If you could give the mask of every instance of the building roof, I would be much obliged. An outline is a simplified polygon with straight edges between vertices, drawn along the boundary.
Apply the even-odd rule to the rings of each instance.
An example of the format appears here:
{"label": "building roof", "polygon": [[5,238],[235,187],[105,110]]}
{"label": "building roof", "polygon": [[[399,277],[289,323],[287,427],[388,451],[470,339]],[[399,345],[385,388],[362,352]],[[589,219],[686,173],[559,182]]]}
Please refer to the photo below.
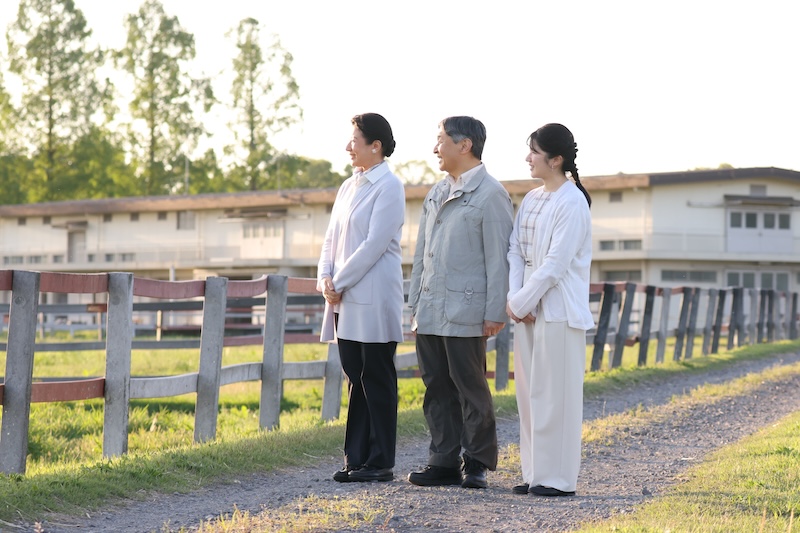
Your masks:
{"label": "building roof", "polygon": [[[332,204],[337,192],[336,188],[321,189],[305,189],[258,191],[188,195],[179,195],[78,200],[0,206],[0,217],[9,217],[75,215],[93,215],[117,213],[225,209],[239,213],[251,208],[285,208],[290,206]],[[773,167],[724,169],[645,174],[624,174],[582,177],[581,182],[589,191],[643,188],[659,185],[767,178],[774,178],[800,184],[800,172]],[[501,181],[511,195],[524,195],[538,184],[536,179]],[[405,189],[406,199],[423,199],[432,185],[406,185]]]}

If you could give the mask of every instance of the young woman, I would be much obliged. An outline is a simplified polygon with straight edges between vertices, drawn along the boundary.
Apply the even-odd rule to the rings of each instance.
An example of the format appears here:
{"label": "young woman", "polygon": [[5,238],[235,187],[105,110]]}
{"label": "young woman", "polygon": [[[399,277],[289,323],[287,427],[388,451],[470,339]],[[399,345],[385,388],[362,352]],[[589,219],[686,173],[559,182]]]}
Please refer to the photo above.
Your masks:
{"label": "young woman", "polygon": [[563,125],[550,123],[533,132],[528,140],[530,151],[526,159],[531,169],[531,177],[542,180],[543,184],[526,195],[518,211],[511,236],[508,256],[510,272],[507,314],[515,323],[514,352],[516,391],[520,421],[520,452],[523,483],[512,488],[514,493],[547,496],[569,496],[575,493],[581,455],[582,393],[586,354],[585,332],[594,325],[589,306],[589,288],[591,253],[591,221],[589,209],[591,198],[580,182],[575,162],[577,147],[571,132]]}
{"label": "young woman", "polygon": [[404,185],[390,170],[384,159],[393,153],[395,145],[390,125],[382,115],[367,113],[352,118],[353,133],[346,146],[355,173],[341,185],[334,203],[319,262],[317,287],[327,301],[320,340],[337,342],[343,369],[347,379],[349,401],[344,448],[345,466],[332,476],[338,482],[388,481],[392,479],[395,459],[397,408],[397,376],[393,360],[397,344],[402,341],[403,280],[400,241],[405,211]]}

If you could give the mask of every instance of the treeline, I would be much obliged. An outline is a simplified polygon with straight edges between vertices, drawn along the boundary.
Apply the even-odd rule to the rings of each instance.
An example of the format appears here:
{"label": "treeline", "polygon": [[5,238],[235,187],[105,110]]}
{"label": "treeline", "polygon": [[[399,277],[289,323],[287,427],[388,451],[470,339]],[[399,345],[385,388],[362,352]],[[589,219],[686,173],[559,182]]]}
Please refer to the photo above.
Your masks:
{"label": "treeline", "polygon": [[[236,42],[236,53],[229,66],[234,77],[227,95],[214,94],[210,78],[192,77],[190,67],[196,55],[194,35],[181,26],[178,17],[165,12],[159,0],[145,0],[137,11],[124,17],[125,45],[120,49],[103,49],[94,44],[84,15],[73,0],[20,0],[16,18],[6,29],[8,53],[0,62],[0,205],[92,198],[337,186],[346,176],[332,171],[331,163],[280,152],[269,142],[277,131],[303,121],[298,85],[292,74],[292,55],[282,47],[276,35],[264,35],[260,23],[251,17],[243,20],[227,35]],[[215,105],[229,107],[231,142],[218,153],[212,149],[192,158],[201,140],[209,134],[203,121]],[[13,99],[9,89],[11,78],[22,91]],[[124,92],[112,80],[125,82]]]}

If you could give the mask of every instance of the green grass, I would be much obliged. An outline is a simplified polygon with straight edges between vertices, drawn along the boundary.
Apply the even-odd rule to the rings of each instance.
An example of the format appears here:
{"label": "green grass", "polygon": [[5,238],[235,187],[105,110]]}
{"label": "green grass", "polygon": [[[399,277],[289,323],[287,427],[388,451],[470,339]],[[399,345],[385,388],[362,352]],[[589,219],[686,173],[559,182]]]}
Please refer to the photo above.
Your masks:
{"label": "green grass", "polygon": [[[313,464],[321,458],[340,457],[344,428],[343,421],[321,422],[322,380],[285,381],[280,430],[264,432],[258,428],[259,382],[232,384],[222,388],[216,441],[201,445],[193,445],[194,395],[131,401],[128,455],[112,460],[102,460],[103,405],[100,400],[32,405],[27,475],[0,476],[0,520],[34,519],[45,510],[73,513],[94,508],[116,497],[136,497],[144,491],[187,491],[208,483],[247,472],[270,470],[282,465]],[[636,367],[637,347],[626,348],[622,369],[586,374],[587,397],[605,390],[676,373],[697,372],[744,358],[757,358],[778,351],[800,350],[800,342],[784,342],[743,348],[729,354],[643,368]],[[102,352],[58,353],[36,353],[34,372],[37,377],[103,375],[104,364]],[[197,371],[197,350],[135,352],[132,357],[132,375],[163,375]],[[399,379],[400,403],[398,433],[400,440],[426,434],[427,428],[420,409],[424,387],[419,378]],[[326,345],[286,345],[286,361],[325,359]],[[225,349],[223,365],[261,360],[260,347]],[[517,411],[512,380],[508,389],[494,395],[498,416],[514,416]],[[407,344],[398,348],[399,354],[414,348]],[[5,367],[5,353],[0,354],[0,369]],[[488,368],[494,368],[494,355],[492,351]]]}
{"label": "green grass", "polygon": [[676,486],[665,495],[639,507],[631,514],[618,516],[610,520],[586,526],[579,531],[586,533],[614,531],[619,532],[683,532],[726,533],[731,531],[780,532],[796,531],[800,525],[800,413],[795,413],[770,427],[713,453],[704,462],[685,473],[686,481]]}

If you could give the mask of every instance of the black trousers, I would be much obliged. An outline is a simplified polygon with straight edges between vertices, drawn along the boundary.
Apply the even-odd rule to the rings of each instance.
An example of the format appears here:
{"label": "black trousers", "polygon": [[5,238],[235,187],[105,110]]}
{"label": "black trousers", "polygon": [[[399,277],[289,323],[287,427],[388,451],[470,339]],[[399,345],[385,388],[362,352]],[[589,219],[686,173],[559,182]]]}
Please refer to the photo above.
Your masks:
{"label": "black trousers", "polygon": [[431,435],[429,465],[453,468],[460,466],[460,450],[472,458],[482,463],[490,470],[496,470],[498,455],[496,424],[492,396],[486,378],[486,339],[482,337],[447,337],[417,334],[416,343],[419,365],[423,381],[426,387],[423,409]]}
{"label": "black trousers", "polygon": [[344,449],[345,464],[352,467],[366,465],[382,468],[393,468],[395,463],[398,394],[397,389],[397,375],[394,359],[397,343],[368,343],[339,339],[338,344],[340,357],[347,382],[349,399]]}

